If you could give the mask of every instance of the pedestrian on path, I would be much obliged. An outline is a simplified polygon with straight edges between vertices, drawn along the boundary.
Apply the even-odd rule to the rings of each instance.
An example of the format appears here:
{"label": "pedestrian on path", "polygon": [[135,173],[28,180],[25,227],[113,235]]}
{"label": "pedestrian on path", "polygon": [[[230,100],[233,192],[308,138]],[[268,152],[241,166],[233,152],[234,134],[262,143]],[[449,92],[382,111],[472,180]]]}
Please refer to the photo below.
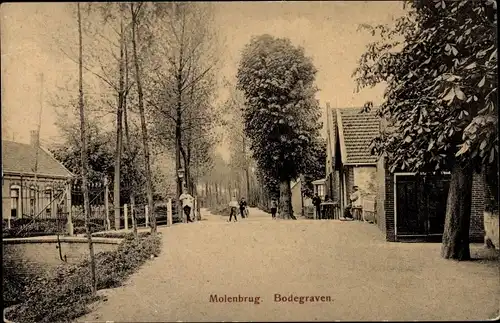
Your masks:
{"label": "pedestrian on path", "polygon": [[241,218],[246,218],[245,212],[247,207],[247,203],[244,197],[242,197],[239,203],[239,206]]}
{"label": "pedestrian on path", "polygon": [[317,193],[316,193],[312,200],[313,204],[315,207],[316,215],[316,219],[321,219],[321,199]]}
{"label": "pedestrian on path", "polygon": [[275,219],[276,218],[277,208],[277,201],[273,198],[271,201],[271,211],[272,219]]}
{"label": "pedestrian on path", "polygon": [[352,195],[351,193],[349,198],[351,203],[351,210],[353,214],[352,215],[355,219],[360,220],[361,216],[361,209],[362,205],[361,194],[360,194],[358,186],[353,186],[354,193],[353,191]]}
{"label": "pedestrian on path", "polygon": [[187,220],[187,222],[193,222],[190,216],[191,212],[193,208],[193,202],[194,198],[188,193],[187,194],[186,189],[184,186],[183,191],[184,192],[180,195],[179,199],[181,202],[182,207]]}
{"label": "pedestrian on path", "polygon": [[228,222],[232,222],[231,221],[234,214],[234,219],[236,223],[237,221],[237,209],[239,204],[236,198],[236,196],[233,196],[229,204],[230,210],[230,217],[228,221]]}

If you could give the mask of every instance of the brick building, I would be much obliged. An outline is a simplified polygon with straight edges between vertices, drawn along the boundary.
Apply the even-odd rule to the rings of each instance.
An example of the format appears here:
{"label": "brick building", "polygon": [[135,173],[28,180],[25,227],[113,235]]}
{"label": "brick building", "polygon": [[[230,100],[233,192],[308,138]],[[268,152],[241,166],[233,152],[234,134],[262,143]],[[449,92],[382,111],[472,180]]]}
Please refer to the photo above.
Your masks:
{"label": "brick building", "polygon": [[31,144],[26,144],[2,140],[2,220],[29,217],[37,217],[41,218],[56,217],[57,213],[67,213],[70,220],[71,206],[71,180],[74,175],[68,170],[46,150],[38,145],[38,136],[36,132],[31,132]]}
{"label": "brick building", "polygon": [[[376,209],[376,222],[379,228],[385,233],[387,241],[406,241],[410,240],[425,241],[440,241],[444,230],[444,226],[448,191],[451,178],[450,172],[438,174],[425,174],[425,176],[419,176],[415,173],[400,170],[390,171],[384,156],[377,159],[377,186]],[[484,238],[483,214],[484,210],[484,183],[481,174],[474,174],[472,181],[472,201],[470,231],[470,240],[476,242],[482,242]],[[392,131],[391,127],[386,120],[380,120],[380,131]]]}
{"label": "brick building", "polygon": [[[418,176],[414,173],[398,171],[390,172],[384,157],[380,157],[377,164],[377,181],[378,185],[376,203],[377,226],[385,233],[387,241],[423,240],[434,241],[440,241],[444,228],[447,196],[451,175],[447,173],[438,175],[434,174],[428,174],[424,177]],[[484,192],[483,179],[480,174],[474,174],[472,181],[472,202],[470,232],[470,240],[476,242],[482,242],[484,238],[483,214],[484,210]]]}
{"label": "brick building", "polygon": [[[447,195],[450,179],[450,174],[418,176],[414,173],[400,171],[390,172],[383,157],[378,158],[371,155],[369,147],[372,140],[380,133],[381,129],[387,130],[386,126],[373,112],[360,114],[361,108],[331,109],[327,104],[327,138],[326,185],[328,194],[339,203],[342,213],[347,203],[347,198],[351,192],[354,185],[359,186],[363,199],[375,200],[376,210],[375,221],[377,225],[386,236],[386,241],[403,241],[414,240],[425,241],[440,240],[443,234]],[[475,174],[473,178],[473,200],[472,204],[470,237],[472,241],[483,241],[484,235],[483,219],[484,203],[484,190],[483,179],[480,174]]]}

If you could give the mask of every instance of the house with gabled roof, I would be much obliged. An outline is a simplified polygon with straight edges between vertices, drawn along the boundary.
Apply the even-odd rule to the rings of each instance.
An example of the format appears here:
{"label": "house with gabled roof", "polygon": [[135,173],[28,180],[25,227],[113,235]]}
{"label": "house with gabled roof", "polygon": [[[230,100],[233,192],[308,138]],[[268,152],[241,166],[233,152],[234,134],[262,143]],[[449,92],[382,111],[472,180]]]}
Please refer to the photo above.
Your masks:
{"label": "house with gabled roof", "polygon": [[326,125],[327,135],[326,187],[326,194],[331,197],[333,201],[338,203],[342,215],[345,208],[349,203],[348,198],[353,191],[353,187],[358,186],[363,199],[374,201],[376,194],[376,172],[377,158],[372,155],[369,147],[371,142],[379,134],[379,121],[374,112],[365,113],[361,113],[361,108],[338,108],[332,109],[327,103],[327,121]]}
{"label": "house with gabled roof", "polygon": [[38,135],[37,131],[31,131],[31,144],[2,140],[2,220],[25,218],[54,218],[64,212],[67,218],[71,220],[71,184],[75,175],[67,169],[64,165],[54,158],[50,152],[39,145]]}
{"label": "house with gabled roof", "polygon": [[[370,144],[381,132],[388,130],[388,122],[377,117],[374,109],[370,112],[361,112],[362,108],[350,108],[332,109],[327,103],[327,142],[326,181],[328,194],[338,203],[342,213],[348,204],[348,197],[352,191],[354,185],[359,187],[363,199],[374,202],[375,216],[375,223],[385,235],[387,241],[439,241],[443,234],[446,205],[450,177],[449,173],[417,175],[416,173],[398,169],[390,172],[384,156],[375,156],[371,154]],[[474,174],[472,181],[472,201],[470,231],[470,241],[482,241],[484,234],[483,222],[484,198],[484,182],[481,174]]]}

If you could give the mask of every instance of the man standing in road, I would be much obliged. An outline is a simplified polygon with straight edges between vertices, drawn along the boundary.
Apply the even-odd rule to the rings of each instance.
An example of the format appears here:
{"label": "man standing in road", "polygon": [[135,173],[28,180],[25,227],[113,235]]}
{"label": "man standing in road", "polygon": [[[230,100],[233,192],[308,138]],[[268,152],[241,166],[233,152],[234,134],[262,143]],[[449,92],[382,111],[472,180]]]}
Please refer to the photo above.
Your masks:
{"label": "man standing in road", "polygon": [[317,219],[321,219],[321,199],[318,195],[317,193],[316,193],[312,200],[314,207],[315,205],[316,217]]}
{"label": "man standing in road", "polygon": [[181,203],[183,210],[187,220],[187,222],[193,222],[190,216],[191,212],[193,208],[193,202],[194,198],[188,193],[187,192],[185,187],[183,188],[183,192],[180,196],[179,199]]}
{"label": "man standing in road", "polygon": [[237,214],[238,202],[236,198],[237,197],[233,195],[233,196],[229,204],[230,210],[230,217],[228,221],[229,222],[231,222],[233,215],[234,215],[235,222],[237,222]]}
{"label": "man standing in road", "polygon": [[245,218],[246,216],[245,217],[245,212],[247,205],[247,203],[244,197],[242,197],[239,203],[239,206],[241,218]]}

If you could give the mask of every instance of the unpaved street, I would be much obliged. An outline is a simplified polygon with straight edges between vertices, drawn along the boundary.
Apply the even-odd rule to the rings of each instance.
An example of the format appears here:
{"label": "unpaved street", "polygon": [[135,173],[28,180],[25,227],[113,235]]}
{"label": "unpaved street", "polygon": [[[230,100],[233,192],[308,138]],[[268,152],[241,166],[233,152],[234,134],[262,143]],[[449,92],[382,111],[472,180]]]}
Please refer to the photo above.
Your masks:
{"label": "unpaved street", "polygon": [[[428,243],[386,243],[382,234],[373,224],[356,222],[300,220],[294,221],[272,221],[269,215],[256,209],[250,209],[250,218],[241,220],[237,223],[229,223],[219,216],[205,214],[206,221],[159,229],[162,233],[163,247],[161,255],[148,263],[122,287],[107,292],[108,300],[98,305],[94,311],[79,321],[266,321],[335,320],[480,320],[495,317],[499,304],[499,270],[494,264],[477,261],[459,263],[441,259],[439,255],[440,245]],[[210,296],[215,294],[220,298],[238,296],[247,302],[210,302]],[[295,298],[295,302],[275,302],[275,294]],[[314,302],[308,302],[305,296],[309,296]],[[483,247],[475,244],[474,249]]]}

